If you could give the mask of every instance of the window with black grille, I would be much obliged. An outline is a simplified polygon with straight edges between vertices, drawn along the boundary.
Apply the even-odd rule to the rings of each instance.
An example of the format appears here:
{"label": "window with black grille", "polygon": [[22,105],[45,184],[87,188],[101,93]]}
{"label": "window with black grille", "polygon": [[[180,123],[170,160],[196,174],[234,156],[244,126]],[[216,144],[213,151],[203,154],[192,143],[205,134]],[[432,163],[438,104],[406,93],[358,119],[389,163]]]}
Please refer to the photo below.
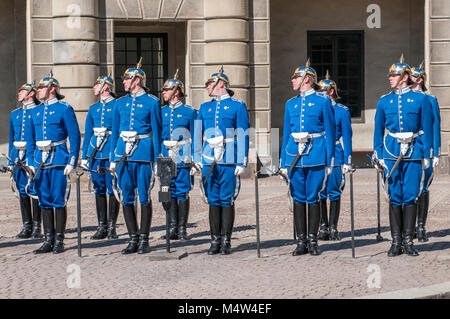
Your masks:
{"label": "window with black grille", "polygon": [[328,69],[332,78],[337,84],[341,99],[336,101],[350,108],[352,118],[362,118],[362,112],[364,108],[364,32],[359,31],[308,31],[307,35],[308,49],[308,55],[311,60],[311,66],[315,69],[318,74],[318,81],[325,78]]}
{"label": "window with black grille", "polygon": [[140,57],[142,56],[142,69],[147,75],[146,85],[150,92],[161,99],[162,86],[165,80],[168,76],[168,38],[166,33],[150,33],[144,34],[132,33],[128,34],[122,33],[116,33],[114,40],[115,68],[115,76],[116,90],[119,97],[125,94],[122,82],[122,76],[125,70],[130,67],[135,67]]}

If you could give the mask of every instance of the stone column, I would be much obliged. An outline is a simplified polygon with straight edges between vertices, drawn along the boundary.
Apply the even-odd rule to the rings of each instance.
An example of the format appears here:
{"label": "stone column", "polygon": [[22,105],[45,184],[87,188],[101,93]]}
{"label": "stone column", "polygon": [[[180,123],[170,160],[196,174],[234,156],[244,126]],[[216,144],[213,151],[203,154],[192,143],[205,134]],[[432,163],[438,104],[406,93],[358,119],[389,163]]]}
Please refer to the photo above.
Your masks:
{"label": "stone column", "polygon": [[90,105],[96,102],[97,98],[93,95],[92,87],[99,73],[99,65],[100,61],[99,52],[99,25],[97,17],[98,15],[98,1],[92,0],[52,0],[53,27],[52,35],[53,43],[53,52],[54,74],[60,83],[62,88],[62,94],[66,96],[65,101],[73,106],[77,113],[80,129],[84,131],[85,116]]}
{"label": "stone column", "polygon": [[[214,0],[204,0],[204,11],[205,19],[203,27],[204,29],[204,43],[198,47],[199,51],[203,45],[203,59],[198,59],[202,65],[194,71],[203,75],[203,79],[200,80],[201,76],[197,76],[195,86],[202,89],[204,100],[208,98],[203,84],[209,75],[218,71],[221,65],[224,65],[224,71],[230,78],[231,86],[235,93],[235,97],[244,101],[249,105],[249,54],[248,43],[249,37],[248,20],[248,0],[232,0],[228,1]],[[190,53],[194,55],[195,51]]]}
{"label": "stone column", "polygon": [[[249,108],[252,125],[256,131],[256,148],[259,156],[263,164],[267,165],[276,164],[279,158],[278,149],[278,136],[275,132],[271,132],[271,93],[270,38],[270,0],[249,0],[249,28],[250,32],[249,36],[250,58],[250,93],[251,107]],[[273,164],[272,159],[276,161]]]}
{"label": "stone column", "polygon": [[[432,94],[437,96],[441,112],[441,137],[442,139],[441,154],[448,156],[450,144],[450,2],[447,0],[430,0],[429,20],[430,25],[429,44],[430,49],[429,56],[430,57],[429,82],[430,90]],[[441,169],[445,169],[448,174],[448,161],[442,161]]]}

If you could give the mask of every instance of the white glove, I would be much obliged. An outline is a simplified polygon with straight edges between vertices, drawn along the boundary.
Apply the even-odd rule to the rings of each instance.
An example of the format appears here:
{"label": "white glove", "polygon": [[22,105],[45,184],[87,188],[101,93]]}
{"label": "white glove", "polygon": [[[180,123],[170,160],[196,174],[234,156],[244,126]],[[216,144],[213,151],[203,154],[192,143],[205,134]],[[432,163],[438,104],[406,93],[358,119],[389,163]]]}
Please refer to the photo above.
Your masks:
{"label": "white glove", "polygon": [[85,169],[89,169],[88,164],[88,160],[86,159],[81,159],[80,166],[81,167]]}
{"label": "white glove", "polygon": [[342,167],[343,174],[345,174],[349,173],[352,169],[352,165],[344,164]]}
{"label": "white glove", "polygon": [[426,158],[424,158],[423,161],[422,166],[423,164],[423,169],[428,169],[430,166],[430,159]]}
{"label": "white glove", "polygon": [[116,162],[110,162],[110,166],[109,167],[112,172],[116,167]]}
{"label": "white glove", "polygon": [[155,162],[153,166],[153,171],[155,176],[159,175],[158,174],[158,166],[156,162]]}
{"label": "white glove", "polygon": [[439,157],[433,157],[432,166],[433,168],[439,166]]}
{"label": "white glove", "polygon": [[280,179],[283,180],[287,178],[288,170],[287,168],[281,168],[280,171]]}
{"label": "white glove", "polygon": [[236,168],[234,174],[237,176],[241,175],[243,172],[244,174],[245,168],[244,166],[236,166]]}
{"label": "white glove", "polygon": [[378,169],[380,169],[380,170],[385,168],[386,170],[387,168],[387,167],[384,161],[384,159],[380,159],[379,162],[382,167]]}
{"label": "white glove", "polygon": [[66,166],[64,170],[64,175],[68,176],[74,169],[74,166],[69,164],[67,165]]}
{"label": "white glove", "polygon": [[332,173],[332,169],[334,168],[331,167],[327,167],[326,166],[325,171],[326,176],[330,175]]}
{"label": "white glove", "polygon": [[197,172],[201,172],[202,168],[203,168],[203,164],[200,162],[196,163],[194,163],[190,171],[190,175],[192,176],[196,174]]}
{"label": "white glove", "polygon": [[14,170],[13,169],[13,167],[14,166],[11,165],[7,166],[7,169],[10,171]]}

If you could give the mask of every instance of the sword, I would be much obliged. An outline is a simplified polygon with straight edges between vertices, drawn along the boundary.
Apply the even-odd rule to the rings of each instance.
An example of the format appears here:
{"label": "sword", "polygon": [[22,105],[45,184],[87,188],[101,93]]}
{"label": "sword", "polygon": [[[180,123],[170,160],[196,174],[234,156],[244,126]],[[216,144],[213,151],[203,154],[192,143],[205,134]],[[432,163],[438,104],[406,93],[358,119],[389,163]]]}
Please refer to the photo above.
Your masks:
{"label": "sword", "polygon": [[81,200],[80,181],[80,177],[85,173],[81,170],[77,170],[76,175],[76,185],[77,205],[77,239],[78,257],[81,257],[81,206]]}
{"label": "sword", "polygon": [[257,257],[260,258],[260,233],[259,214],[259,194],[258,175],[259,171],[258,168],[258,164],[260,164],[260,161],[258,155],[257,158],[257,163],[255,169],[255,199],[256,219],[256,230],[257,250]]}
{"label": "sword", "polygon": [[350,182],[350,197],[351,225],[351,232],[352,240],[351,238],[352,250],[352,258],[355,258],[355,248],[354,229],[354,202],[353,183],[353,172],[356,170],[352,168],[349,170]]}
{"label": "sword", "polygon": [[380,218],[381,220],[380,213],[381,209],[380,200],[380,174],[383,179],[384,177],[384,170],[381,170],[377,168],[382,166],[378,159],[377,158],[373,158],[368,155],[367,155],[372,165],[376,168],[377,176],[377,233],[376,240],[378,241],[382,241],[383,237],[381,235],[381,223]]}

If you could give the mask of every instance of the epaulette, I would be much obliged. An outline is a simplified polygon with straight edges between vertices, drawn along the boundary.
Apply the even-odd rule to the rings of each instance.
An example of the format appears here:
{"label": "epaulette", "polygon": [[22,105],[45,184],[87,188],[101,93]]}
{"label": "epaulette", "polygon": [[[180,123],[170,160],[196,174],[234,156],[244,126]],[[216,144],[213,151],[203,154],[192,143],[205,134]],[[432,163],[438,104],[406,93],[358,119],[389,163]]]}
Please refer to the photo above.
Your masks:
{"label": "epaulette", "polygon": [[159,102],[159,98],[150,93],[147,93],[147,95],[155,100],[158,100]]}
{"label": "epaulette", "polygon": [[232,101],[239,102],[240,103],[244,103],[244,101],[239,99],[235,98],[232,97],[232,99],[231,97]]}
{"label": "epaulette", "polygon": [[330,99],[331,101],[331,98],[327,95],[324,93],[320,92],[316,92],[316,96],[326,99]]}
{"label": "epaulette", "polygon": [[387,96],[393,92],[389,92],[385,94],[380,97],[380,99]]}
{"label": "epaulette", "polygon": [[71,105],[64,101],[59,100],[58,102],[68,107],[73,107]]}
{"label": "epaulette", "polygon": [[295,96],[286,101],[287,102],[288,102],[298,97],[298,96],[299,95]]}
{"label": "epaulette", "polygon": [[195,109],[190,105],[186,104],[182,104],[185,106],[190,109],[194,109],[193,110]]}
{"label": "epaulette", "polygon": [[336,103],[336,105],[344,109],[348,110],[350,109],[346,106],[342,104],[338,103]]}

